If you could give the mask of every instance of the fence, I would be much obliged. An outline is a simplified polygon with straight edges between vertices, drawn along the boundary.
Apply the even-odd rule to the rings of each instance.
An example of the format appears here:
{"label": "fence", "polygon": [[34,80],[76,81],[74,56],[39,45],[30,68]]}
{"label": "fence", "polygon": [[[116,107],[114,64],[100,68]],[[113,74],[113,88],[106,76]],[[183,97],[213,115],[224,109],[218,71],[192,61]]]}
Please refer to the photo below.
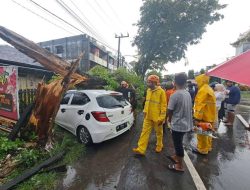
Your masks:
{"label": "fence", "polygon": [[19,114],[21,115],[26,107],[30,104],[34,102],[36,93],[36,89],[28,89],[22,90],[23,89],[19,90],[18,95],[19,93]]}

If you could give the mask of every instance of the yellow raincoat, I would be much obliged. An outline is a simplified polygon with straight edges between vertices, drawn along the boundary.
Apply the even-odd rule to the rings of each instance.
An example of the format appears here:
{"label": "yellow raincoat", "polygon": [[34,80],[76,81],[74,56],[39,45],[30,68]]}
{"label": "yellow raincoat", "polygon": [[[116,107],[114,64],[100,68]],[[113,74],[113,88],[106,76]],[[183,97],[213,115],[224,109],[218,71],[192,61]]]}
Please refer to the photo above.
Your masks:
{"label": "yellow raincoat", "polygon": [[[198,88],[198,92],[195,98],[194,109],[194,117],[197,121],[198,120],[211,123],[213,125],[216,120],[216,98],[214,92],[210,86],[208,85],[209,83],[209,77],[204,74],[197,76],[195,79],[197,83]],[[204,135],[197,135],[197,142],[198,140],[197,147],[198,151],[203,154],[207,154],[208,152],[212,150],[212,138]]]}
{"label": "yellow raincoat", "polygon": [[148,144],[149,138],[153,127],[155,129],[156,133],[157,140],[156,147],[156,151],[159,152],[162,150],[163,146],[163,129],[162,124],[165,119],[166,115],[167,104],[166,103],[166,96],[165,92],[162,88],[158,86],[155,90],[148,89],[147,92],[146,100],[145,104],[143,112],[144,112],[144,118],[143,127],[138,144],[138,148],[137,148],[140,153],[145,154]]}

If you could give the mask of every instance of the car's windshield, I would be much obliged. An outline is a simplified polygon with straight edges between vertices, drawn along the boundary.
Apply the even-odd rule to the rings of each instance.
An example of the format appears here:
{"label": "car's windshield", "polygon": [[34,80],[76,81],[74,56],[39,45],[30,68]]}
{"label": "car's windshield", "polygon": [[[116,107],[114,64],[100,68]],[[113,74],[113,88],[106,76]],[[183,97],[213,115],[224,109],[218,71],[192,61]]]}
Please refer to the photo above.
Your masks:
{"label": "car's windshield", "polygon": [[103,96],[99,96],[96,98],[97,100],[98,105],[103,108],[112,108],[123,107],[127,105],[128,105],[128,103],[122,95],[101,95]]}

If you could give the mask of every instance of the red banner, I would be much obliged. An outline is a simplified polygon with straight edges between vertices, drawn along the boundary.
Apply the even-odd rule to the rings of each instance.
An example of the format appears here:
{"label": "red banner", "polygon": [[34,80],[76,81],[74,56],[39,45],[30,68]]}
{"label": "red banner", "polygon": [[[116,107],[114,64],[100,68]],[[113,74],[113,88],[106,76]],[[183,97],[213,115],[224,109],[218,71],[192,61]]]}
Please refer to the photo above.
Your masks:
{"label": "red banner", "polygon": [[17,83],[18,72],[17,67],[13,66],[0,66],[0,116],[10,118],[8,119],[18,120],[19,115],[18,96],[18,88]]}

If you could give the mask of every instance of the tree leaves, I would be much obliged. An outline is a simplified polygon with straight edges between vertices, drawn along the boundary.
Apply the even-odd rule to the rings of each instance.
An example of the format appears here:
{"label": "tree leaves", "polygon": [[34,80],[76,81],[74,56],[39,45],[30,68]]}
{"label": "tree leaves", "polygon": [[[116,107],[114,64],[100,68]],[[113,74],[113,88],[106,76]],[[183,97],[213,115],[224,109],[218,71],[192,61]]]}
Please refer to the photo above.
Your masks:
{"label": "tree leaves", "polygon": [[147,71],[153,69],[160,70],[164,69],[164,65],[168,62],[175,62],[185,57],[185,52],[187,49],[188,45],[196,44],[199,43],[203,33],[206,32],[206,26],[215,22],[223,18],[223,15],[218,12],[221,9],[227,7],[218,3],[218,0],[150,0],[145,0],[140,10],[141,12],[141,16],[140,20],[137,24],[138,28],[138,33],[134,40],[133,45],[135,45],[139,48],[140,60],[136,65],[135,70],[140,75],[144,76]]}

